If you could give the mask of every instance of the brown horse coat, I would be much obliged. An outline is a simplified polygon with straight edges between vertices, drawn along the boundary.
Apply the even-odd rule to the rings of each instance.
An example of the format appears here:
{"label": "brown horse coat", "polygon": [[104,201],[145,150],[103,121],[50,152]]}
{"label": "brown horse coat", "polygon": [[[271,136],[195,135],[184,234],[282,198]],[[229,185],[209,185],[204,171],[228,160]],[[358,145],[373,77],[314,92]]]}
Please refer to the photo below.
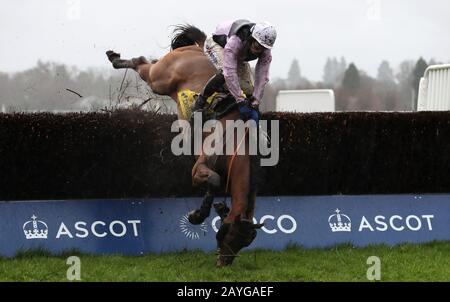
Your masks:
{"label": "brown horse coat", "polygon": [[[179,119],[185,118],[181,113],[178,92],[185,90],[200,92],[208,81],[217,71],[215,67],[203,53],[202,46],[206,37],[200,32],[195,40],[187,36],[188,43],[183,42],[166,55],[157,61],[149,62],[142,57],[130,60],[122,60],[119,54],[112,51],[106,52],[114,68],[133,68],[150,87],[154,93],[170,96],[177,104]],[[223,221],[223,227],[218,235],[219,256],[217,265],[221,266],[231,264],[235,256],[241,248],[249,245],[256,235],[252,222],[256,197],[256,192],[250,188],[250,157],[248,153],[248,142],[246,146],[247,151],[245,155],[229,156],[224,156],[224,162],[228,175],[222,175],[222,178],[229,176],[229,190],[231,197],[231,209],[228,215]],[[214,168],[205,155],[200,155],[192,170],[193,184],[198,185],[206,183],[217,175],[213,170]],[[227,120],[234,120],[239,119],[239,113],[237,109],[220,120],[222,124]],[[176,38],[186,38],[186,29],[193,30],[199,30],[193,27],[187,27],[182,29]],[[236,147],[238,142],[234,141]]]}

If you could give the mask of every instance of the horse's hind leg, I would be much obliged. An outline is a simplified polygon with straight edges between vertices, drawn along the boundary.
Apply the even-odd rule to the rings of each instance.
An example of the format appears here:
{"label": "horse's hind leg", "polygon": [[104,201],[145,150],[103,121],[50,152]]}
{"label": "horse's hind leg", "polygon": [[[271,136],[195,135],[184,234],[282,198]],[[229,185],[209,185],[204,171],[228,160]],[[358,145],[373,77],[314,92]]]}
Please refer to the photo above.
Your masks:
{"label": "horse's hind leg", "polygon": [[149,79],[149,72],[152,65],[146,58],[142,56],[137,58],[133,58],[129,60],[122,59],[120,54],[110,50],[105,53],[115,69],[120,69],[129,68],[135,70],[146,83]]}

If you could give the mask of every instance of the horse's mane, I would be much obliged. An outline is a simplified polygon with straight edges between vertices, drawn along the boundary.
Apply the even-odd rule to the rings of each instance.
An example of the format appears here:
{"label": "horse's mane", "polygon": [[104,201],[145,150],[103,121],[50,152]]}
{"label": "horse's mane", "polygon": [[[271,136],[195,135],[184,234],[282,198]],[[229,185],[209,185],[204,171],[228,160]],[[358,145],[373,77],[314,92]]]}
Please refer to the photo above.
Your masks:
{"label": "horse's mane", "polygon": [[174,50],[181,47],[194,45],[197,44],[202,48],[206,39],[206,34],[195,26],[188,24],[174,25],[175,28],[173,32],[173,37],[171,43],[171,49]]}

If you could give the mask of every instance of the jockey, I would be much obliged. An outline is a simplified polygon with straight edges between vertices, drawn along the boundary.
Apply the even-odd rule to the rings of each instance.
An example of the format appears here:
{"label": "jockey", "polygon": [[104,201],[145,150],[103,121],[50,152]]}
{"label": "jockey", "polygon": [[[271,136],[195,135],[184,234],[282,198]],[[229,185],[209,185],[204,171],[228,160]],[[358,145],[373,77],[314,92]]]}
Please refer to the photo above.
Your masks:
{"label": "jockey", "polygon": [[[265,86],[269,80],[268,76],[270,66],[272,59],[271,50],[275,42],[277,34],[274,26],[267,22],[255,23],[245,20],[239,20],[235,21],[229,21],[218,25],[214,34],[206,39],[204,48],[204,52],[218,70],[218,73],[210,79],[199,96],[193,110],[199,110],[203,108],[206,102],[207,98],[219,89],[225,84],[231,94],[239,104],[242,120],[254,119],[258,123],[259,115],[258,107],[262,97]],[[255,80],[253,80],[250,66],[248,62],[258,59],[255,70]]]}

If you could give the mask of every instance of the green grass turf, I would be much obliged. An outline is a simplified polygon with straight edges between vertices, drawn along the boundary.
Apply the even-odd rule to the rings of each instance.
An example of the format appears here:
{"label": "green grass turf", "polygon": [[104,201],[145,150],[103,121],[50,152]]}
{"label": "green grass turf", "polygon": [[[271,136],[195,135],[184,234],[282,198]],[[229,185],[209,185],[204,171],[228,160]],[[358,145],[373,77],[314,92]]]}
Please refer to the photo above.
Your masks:
{"label": "green grass turf", "polygon": [[368,281],[366,276],[368,268],[367,259],[371,256],[378,256],[381,261],[381,281],[450,281],[450,242],[437,242],[421,245],[402,245],[394,247],[382,246],[372,246],[364,248],[356,248],[346,245],[324,250],[308,250],[297,247],[291,247],[279,252],[260,250],[243,252],[235,261],[233,266],[219,269],[215,267],[215,253],[188,252],[159,255],[153,254],[142,256],[96,256],[70,252],[54,256],[44,251],[20,252],[14,259],[0,258],[0,281],[67,281],[66,272],[69,267],[66,263],[67,256],[78,255],[81,260],[81,281]]}

